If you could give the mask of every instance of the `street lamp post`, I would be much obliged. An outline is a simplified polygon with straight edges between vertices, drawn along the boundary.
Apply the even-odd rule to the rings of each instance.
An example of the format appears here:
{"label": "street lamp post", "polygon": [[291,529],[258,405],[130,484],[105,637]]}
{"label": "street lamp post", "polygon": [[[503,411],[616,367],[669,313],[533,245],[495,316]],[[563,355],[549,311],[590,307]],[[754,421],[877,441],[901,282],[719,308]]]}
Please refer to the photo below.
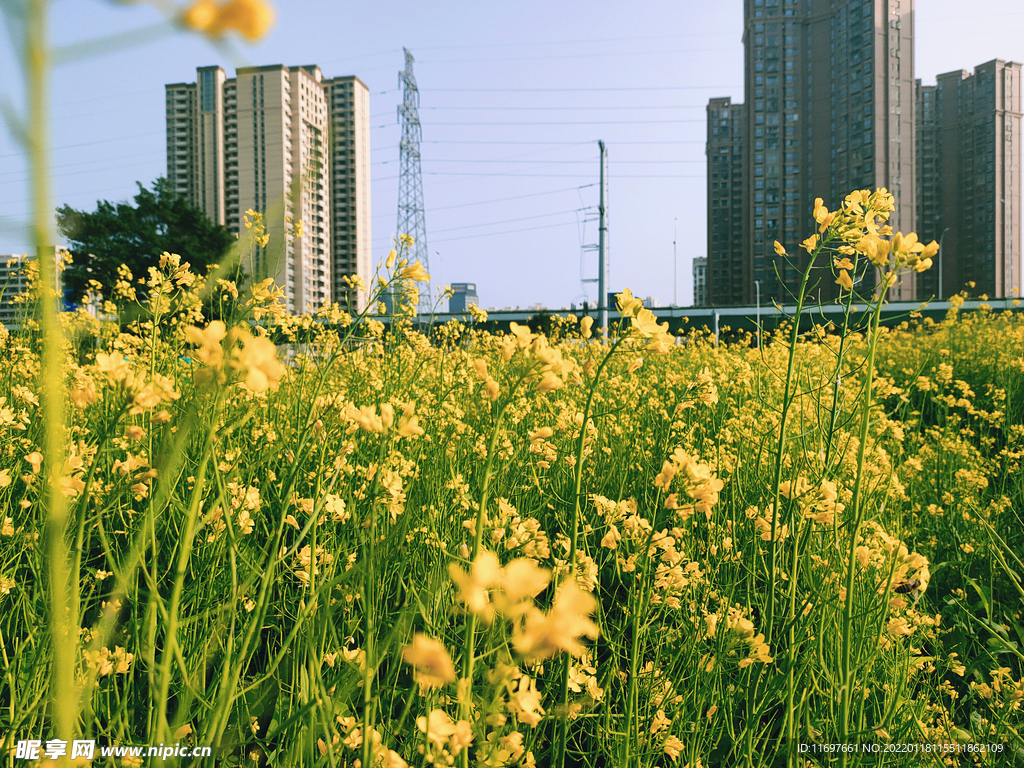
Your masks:
{"label": "street lamp post", "polygon": [[760,348],[761,327],[760,318],[760,280],[755,280],[756,298],[756,314],[757,336],[757,347]]}
{"label": "street lamp post", "polygon": [[678,306],[677,290],[678,284],[678,268],[677,245],[677,218],[674,218],[674,225],[673,246],[674,268],[673,299],[673,307]]}
{"label": "street lamp post", "polygon": [[943,288],[943,240],[945,235],[950,229],[949,227],[945,228],[940,236],[938,255],[938,300],[942,300]]}

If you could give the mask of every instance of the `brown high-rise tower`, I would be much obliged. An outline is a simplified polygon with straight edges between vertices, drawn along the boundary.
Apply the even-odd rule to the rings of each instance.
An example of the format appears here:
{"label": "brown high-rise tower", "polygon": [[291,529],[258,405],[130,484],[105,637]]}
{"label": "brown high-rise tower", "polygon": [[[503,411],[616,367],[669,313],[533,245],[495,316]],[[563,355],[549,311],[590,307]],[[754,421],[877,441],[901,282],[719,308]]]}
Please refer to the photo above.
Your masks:
{"label": "brown high-rise tower", "polygon": [[[798,245],[815,230],[811,214],[814,199],[820,196],[831,210],[839,206],[846,194],[856,189],[888,188],[897,202],[891,225],[906,232],[913,230],[916,205],[913,51],[913,0],[744,0],[745,81],[742,214],[742,228],[729,230],[731,241],[721,242],[723,202],[730,211],[737,204],[733,190],[712,189],[710,181],[722,147],[712,145],[713,100],[709,107],[709,212],[708,251],[709,299],[714,304],[753,303],[757,280],[762,301],[786,301],[797,288],[808,256]],[[838,287],[823,277],[812,292],[824,301],[834,296]],[[913,298],[915,290],[913,276],[892,290],[892,298]],[[773,244],[778,239],[790,254],[788,261],[776,255]],[[731,253],[742,253],[738,277]]]}
{"label": "brown high-rise tower", "polygon": [[918,85],[918,109],[923,113],[918,125],[919,181],[919,233],[923,239],[941,241],[942,248],[933,268],[921,276],[921,297],[949,297],[975,282],[971,294],[998,297],[1019,296],[1021,289],[1021,216],[1022,182],[1021,152],[1022,64],[997,59],[978,66],[972,75],[962,70],[939,75],[937,86]]}

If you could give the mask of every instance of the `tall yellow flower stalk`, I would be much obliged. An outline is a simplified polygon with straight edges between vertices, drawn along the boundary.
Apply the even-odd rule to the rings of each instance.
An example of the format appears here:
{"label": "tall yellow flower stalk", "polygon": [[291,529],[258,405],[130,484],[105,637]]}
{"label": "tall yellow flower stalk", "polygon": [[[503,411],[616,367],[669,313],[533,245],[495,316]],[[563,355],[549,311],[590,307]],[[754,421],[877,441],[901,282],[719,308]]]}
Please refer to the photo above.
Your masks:
{"label": "tall yellow flower stalk", "polygon": [[78,693],[74,681],[74,668],[78,623],[78,574],[70,574],[69,552],[65,539],[67,524],[67,499],[61,491],[60,472],[65,463],[65,434],[63,384],[63,337],[57,314],[57,298],[48,289],[56,283],[56,270],[49,170],[49,54],[46,0],[29,0],[25,28],[24,69],[28,99],[28,126],[27,136],[30,174],[32,234],[43,289],[40,294],[41,365],[39,386],[43,421],[43,455],[46,545],[49,558],[50,594],[50,632],[53,651],[53,692],[54,736],[70,740],[76,714]]}
{"label": "tall yellow flower stalk", "polygon": [[[53,737],[70,741],[78,711],[79,693],[74,674],[79,624],[79,576],[66,540],[68,524],[68,501],[62,476],[66,467],[67,426],[64,417],[64,338],[58,315],[58,296],[49,289],[56,284],[57,268],[52,211],[49,146],[49,81],[51,61],[47,22],[49,3],[45,0],[26,0],[24,18],[23,70],[27,100],[27,129],[24,133],[30,173],[32,242],[37,259],[42,290],[39,297],[41,346],[39,384],[42,425],[42,468],[44,481],[45,535],[50,583],[49,626],[53,657],[52,679]],[[180,23],[215,38],[234,30],[250,40],[257,40],[269,30],[274,16],[272,8],[261,0],[230,0],[221,4],[201,0],[180,13]]]}

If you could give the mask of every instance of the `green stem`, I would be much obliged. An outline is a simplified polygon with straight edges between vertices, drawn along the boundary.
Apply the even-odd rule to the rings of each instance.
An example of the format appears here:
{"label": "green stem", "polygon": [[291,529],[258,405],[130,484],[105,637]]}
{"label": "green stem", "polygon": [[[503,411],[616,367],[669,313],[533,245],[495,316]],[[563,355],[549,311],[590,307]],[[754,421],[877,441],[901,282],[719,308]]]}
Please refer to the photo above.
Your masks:
{"label": "green stem", "polygon": [[769,572],[767,622],[765,629],[769,645],[774,643],[774,633],[778,546],[777,535],[779,526],[780,512],[780,489],[789,413],[791,403],[796,359],[796,350],[799,337],[800,323],[806,295],[807,285],[817,256],[826,242],[824,238],[811,254],[808,265],[803,275],[798,295],[791,336],[786,378],[781,408],[778,445],[775,457],[772,486],[773,499],[772,506],[771,538],[769,542]]}
{"label": "green stem", "polygon": [[167,706],[173,661],[178,644],[177,635],[180,618],[180,604],[195,534],[198,528],[198,522],[208,465],[210,460],[214,436],[213,429],[216,425],[219,411],[219,397],[213,408],[211,427],[200,461],[192,496],[186,516],[178,551],[174,583],[167,611],[167,626],[164,634],[165,644],[158,674],[158,691],[156,701],[157,729],[156,739],[163,741],[169,740],[171,735],[167,718]]}
{"label": "green stem", "polygon": [[[575,578],[575,571],[581,512],[581,496],[583,465],[583,454],[588,425],[594,397],[603,371],[614,354],[628,336],[620,335],[597,368],[589,390],[576,447],[576,459],[574,485],[574,504],[571,531],[568,572],[570,580]],[[554,765],[563,768],[566,756],[569,724],[567,712],[561,723],[556,758]],[[571,659],[567,653],[562,661],[561,706],[565,709],[568,703],[569,671]]]}
{"label": "green stem", "polygon": [[[488,451],[480,493],[480,498],[475,525],[474,540],[470,558],[470,568],[477,557],[482,547],[484,523],[485,523],[490,481],[492,476],[497,442],[505,410],[503,406],[498,406],[495,416],[495,422],[488,446]],[[477,616],[471,610],[468,614],[462,661],[462,678],[467,681],[463,699],[459,705],[460,719],[468,720],[471,716],[472,692],[472,683],[475,660],[475,635],[477,627]],[[469,768],[469,749],[462,751],[462,766]]]}
{"label": "green stem", "polygon": [[804,549],[811,534],[811,527],[807,526],[807,533],[804,537],[804,546],[800,546],[800,535],[799,530],[795,534],[789,576],[789,602],[787,638],[786,705],[786,739],[787,765],[792,768],[798,765],[796,734],[795,691],[796,686],[795,671],[797,663],[798,651],[796,639],[796,619],[797,587],[800,559],[800,554]]}
{"label": "green stem", "polygon": [[[375,609],[374,604],[375,595],[373,589],[376,527],[375,523],[376,515],[375,505],[371,504],[371,519],[367,539],[363,591],[363,603],[365,634],[363,645],[364,658],[363,701],[363,734],[362,765],[372,765],[372,745],[371,733],[374,721],[373,708],[374,646],[375,625],[374,620]],[[317,557],[314,549],[310,561]]]}
{"label": "green stem", "polygon": [[[867,361],[865,365],[865,382],[861,407],[862,412],[859,436],[856,477],[852,495],[853,519],[850,533],[843,616],[841,652],[841,696],[839,730],[839,741],[846,744],[850,731],[850,719],[852,703],[853,671],[851,667],[856,553],[856,548],[864,514],[862,491],[865,474],[864,470],[872,394],[872,380],[881,309],[884,302],[884,286],[880,288],[870,325]],[[841,768],[847,765],[848,756],[844,751],[839,759]]]}

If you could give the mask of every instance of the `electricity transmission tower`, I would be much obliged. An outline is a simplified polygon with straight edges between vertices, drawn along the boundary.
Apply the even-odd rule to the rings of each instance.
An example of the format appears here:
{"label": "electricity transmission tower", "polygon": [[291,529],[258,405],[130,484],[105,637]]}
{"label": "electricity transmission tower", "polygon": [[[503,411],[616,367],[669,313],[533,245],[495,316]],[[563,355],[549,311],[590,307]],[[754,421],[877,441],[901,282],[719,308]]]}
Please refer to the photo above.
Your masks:
{"label": "electricity transmission tower", "polygon": [[[403,48],[405,59],[405,70],[399,72],[399,84],[403,89],[403,103],[397,108],[402,127],[402,134],[399,146],[400,152],[397,234],[406,234],[413,237],[415,244],[406,252],[409,262],[419,261],[429,273],[421,167],[420,144],[422,133],[418,114],[419,94],[413,70],[414,57],[409,50]],[[430,314],[432,309],[430,282],[420,287],[418,313],[422,316]]]}

